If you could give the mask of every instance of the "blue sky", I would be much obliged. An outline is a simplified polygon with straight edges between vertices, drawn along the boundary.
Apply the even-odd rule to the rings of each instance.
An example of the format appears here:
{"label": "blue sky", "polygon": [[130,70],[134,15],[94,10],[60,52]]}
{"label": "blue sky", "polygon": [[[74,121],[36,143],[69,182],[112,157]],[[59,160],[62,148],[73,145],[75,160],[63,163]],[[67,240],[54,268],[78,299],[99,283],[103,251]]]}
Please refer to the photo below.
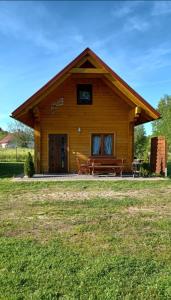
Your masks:
{"label": "blue sky", "polygon": [[[89,47],[94,51],[128,83],[156,108],[159,99],[165,94],[171,94],[171,2],[167,1],[73,1],[41,1],[34,2],[28,1],[0,1],[0,127],[6,129],[11,121],[10,113],[45,83],[85,48]],[[149,124],[146,131],[150,131]]]}

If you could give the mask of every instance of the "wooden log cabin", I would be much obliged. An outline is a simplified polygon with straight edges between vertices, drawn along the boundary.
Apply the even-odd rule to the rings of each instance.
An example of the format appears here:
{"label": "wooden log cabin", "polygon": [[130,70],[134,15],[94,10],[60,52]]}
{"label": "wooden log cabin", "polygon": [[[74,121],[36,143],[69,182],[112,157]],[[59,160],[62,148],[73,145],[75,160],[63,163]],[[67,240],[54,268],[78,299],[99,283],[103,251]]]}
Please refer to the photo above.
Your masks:
{"label": "wooden log cabin", "polygon": [[126,161],[127,171],[131,168],[133,157],[134,131],[134,126],[148,122],[160,118],[159,113],[124,81],[91,50],[87,48],[52,79],[20,106],[12,113],[12,117],[33,128],[35,139],[35,167],[37,173],[59,173],[76,172],[77,168],[76,162],[76,158],[80,158],[81,161],[86,161],[89,156],[98,157],[112,157],[118,159],[122,158]]}

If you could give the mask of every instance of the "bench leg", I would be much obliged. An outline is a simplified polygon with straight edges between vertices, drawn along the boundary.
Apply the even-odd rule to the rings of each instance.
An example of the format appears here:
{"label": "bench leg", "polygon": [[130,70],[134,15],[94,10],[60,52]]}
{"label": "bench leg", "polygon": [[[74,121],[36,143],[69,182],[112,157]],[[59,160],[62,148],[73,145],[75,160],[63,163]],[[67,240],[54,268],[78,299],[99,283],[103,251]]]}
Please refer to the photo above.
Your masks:
{"label": "bench leg", "polygon": [[114,167],[113,169],[113,173],[116,177],[116,172]]}
{"label": "bench leg", "polygon": [[92,164],[92,174],[94,177],[94,161]]}

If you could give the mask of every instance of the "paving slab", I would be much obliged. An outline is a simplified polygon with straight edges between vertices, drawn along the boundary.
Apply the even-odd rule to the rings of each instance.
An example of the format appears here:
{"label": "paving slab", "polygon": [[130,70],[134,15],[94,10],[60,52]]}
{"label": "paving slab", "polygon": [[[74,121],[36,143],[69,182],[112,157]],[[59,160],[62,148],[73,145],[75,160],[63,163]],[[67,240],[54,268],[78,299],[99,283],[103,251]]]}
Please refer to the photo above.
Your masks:
{"label": "paving slab", "polygon": [[31,178],[20,176],[16,177],[11,180],[16,181],[29,181],[27,182],[34,181],[85,181],[92,181],[96,180],[101,181],[117,181],[124,180],[143,181],[149,181],[164,180],[168,180],[168,178],[160,177],[134,177],[129,175],[125,175],[121,177],[120,176],[104,175],[87,175],[69,174],[36,174]]}

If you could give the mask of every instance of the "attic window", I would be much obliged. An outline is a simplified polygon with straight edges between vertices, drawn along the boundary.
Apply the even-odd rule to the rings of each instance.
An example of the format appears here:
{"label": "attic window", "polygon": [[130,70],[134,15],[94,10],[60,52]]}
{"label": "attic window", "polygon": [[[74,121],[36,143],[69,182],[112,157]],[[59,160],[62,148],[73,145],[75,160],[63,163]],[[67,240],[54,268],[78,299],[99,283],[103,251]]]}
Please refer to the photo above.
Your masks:
{"label": "attic window", "polygon": [[77,104],[80,105],[91,105],[92,103],[92,85],[90,84],[78,84],[77,87]]}
{"label": "attic window", "polygon": [[95,68],[95,66],[88,60],[87,60],[79,67],[82,68]]}

